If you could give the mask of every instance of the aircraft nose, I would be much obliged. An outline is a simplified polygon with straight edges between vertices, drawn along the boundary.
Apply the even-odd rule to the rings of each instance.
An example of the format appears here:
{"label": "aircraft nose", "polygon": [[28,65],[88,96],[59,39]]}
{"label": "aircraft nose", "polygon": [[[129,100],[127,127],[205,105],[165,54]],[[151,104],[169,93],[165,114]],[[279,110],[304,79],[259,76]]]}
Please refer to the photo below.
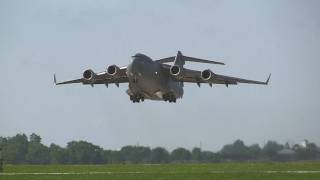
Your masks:
{"label": "aircraft nose", "polygon": [[142,59],[138,58],[133,58],[131,64],[132,69],[133,71],[137,71],[137,70],[142,68],[144,63]]}
{"label": "aircraft nose", "polygon": [[132,65],[137,66],[143,64],[143,60],[142,59],[138,57],[134,57],[132,60]]}
{"label": "aircraft nose", "polygon": [[135,58],[133,58],[131,63],[133,67],[134,66],[135,66],[139,64],[139,59]]}
{"label": "aircraft nose", "polygon": [[133,76],[138,74],[140,68],[139,68],[141,65],[140,59],[135,57],[134,56],[129,66],[128,67],[128,71],[130,76]]}

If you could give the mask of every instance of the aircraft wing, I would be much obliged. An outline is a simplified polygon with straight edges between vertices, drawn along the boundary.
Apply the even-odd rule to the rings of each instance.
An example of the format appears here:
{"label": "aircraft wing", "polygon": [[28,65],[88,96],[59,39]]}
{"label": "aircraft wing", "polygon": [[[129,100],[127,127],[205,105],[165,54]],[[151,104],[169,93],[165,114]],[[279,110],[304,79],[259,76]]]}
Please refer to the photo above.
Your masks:
{"label": "aircraft wing", "polygon": [[81,83],[85,85],[104,84],[108,85],[113,83],[117,85],[120,83],[128,83],[129,81],[126,72],[127,68],[125,67],[121,68],[120,68],[119,72],[115,75],[114,76],[110,75],[105,71],[95,74],[94,73],[94,77],[90,80],[83,78],[76,79],[67,81],[59,82],[57,82],[55,74],[54,76],[54,84],[57,85],[70,84]]}
{"label": "aircraft wing", "polygon": [[266,81],[262,82],[264,81],[258,81],[245,79],[234,77],[229,76],[219,75],[216,74],[215,76],[217,77],[214,77],[218,80],[222,81],[236,83],[234,84],[240,83],[255,84],[268,85],[271,75],[270,73]]}
{"label": "aircraft wing", "polygon": [[271,74],[270,74],[265,82],[245,79],[234,77],[216,74],[212,73],[212,77],[210,79],[206,80],[203,79],[201,75],[202,72],[188,69],[184,69],[184,74],[182,78],[177,80],[189,83],[197,83],[199,86],[201,82],[202,83],[206,83],[211,85],[214,84],[225,84],[226,86],[231,85],[236,85],[239,83],[257,84],[266,85],[270,82],[269,81]]}

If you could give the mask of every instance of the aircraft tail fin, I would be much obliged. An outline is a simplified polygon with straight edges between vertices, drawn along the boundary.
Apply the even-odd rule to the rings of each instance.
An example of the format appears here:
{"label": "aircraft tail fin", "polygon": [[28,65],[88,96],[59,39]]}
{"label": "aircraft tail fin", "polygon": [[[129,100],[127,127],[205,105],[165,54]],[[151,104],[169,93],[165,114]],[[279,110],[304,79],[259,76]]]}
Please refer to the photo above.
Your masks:
{"label": "aircraft tail fin", "polygon": [[174,65],[176,65],[180,67],[184,67],[183,66],[185,63],[185,59],[181,52],[179,51],[178,51],[176,56],[175,57],[174,61]]}

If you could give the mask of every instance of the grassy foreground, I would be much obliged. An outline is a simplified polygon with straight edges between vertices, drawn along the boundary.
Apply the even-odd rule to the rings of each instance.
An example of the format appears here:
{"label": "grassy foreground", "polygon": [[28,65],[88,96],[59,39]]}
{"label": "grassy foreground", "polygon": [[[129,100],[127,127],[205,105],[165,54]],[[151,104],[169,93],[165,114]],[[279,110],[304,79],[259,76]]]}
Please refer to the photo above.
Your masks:
{"label": "grassy foreground", "polygon": [[206,164],[175,164],[153,165],[7,165],[3,173],[0,173],[0,180],[61,180],[98,180],[102,179],[133,180],[165,180],[169,179],[176,180],[196,180],[217,179],[221,180],[226,179],[238,179],[242,180],[255,179],[277,179],[281,180],[288,179],[292,180],[311,179],[320,179],[320,162],[316,163],[306,162],[300,162],[296,163],[228,163]]}

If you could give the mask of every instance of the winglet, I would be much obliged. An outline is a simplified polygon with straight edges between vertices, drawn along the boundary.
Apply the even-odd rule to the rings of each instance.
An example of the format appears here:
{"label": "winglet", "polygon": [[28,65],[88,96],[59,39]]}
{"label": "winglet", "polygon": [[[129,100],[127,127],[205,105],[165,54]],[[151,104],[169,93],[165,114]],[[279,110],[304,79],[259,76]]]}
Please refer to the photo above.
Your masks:
{"label": "winglet", "polygon": [[265,84],[268,85],[271,75],[271,73],[270,73],[267,80],[266,80]]}
{"label": "winglet", "polygon": [[56,79],[56,75],[54,73],[54,85],[57,85]]}

